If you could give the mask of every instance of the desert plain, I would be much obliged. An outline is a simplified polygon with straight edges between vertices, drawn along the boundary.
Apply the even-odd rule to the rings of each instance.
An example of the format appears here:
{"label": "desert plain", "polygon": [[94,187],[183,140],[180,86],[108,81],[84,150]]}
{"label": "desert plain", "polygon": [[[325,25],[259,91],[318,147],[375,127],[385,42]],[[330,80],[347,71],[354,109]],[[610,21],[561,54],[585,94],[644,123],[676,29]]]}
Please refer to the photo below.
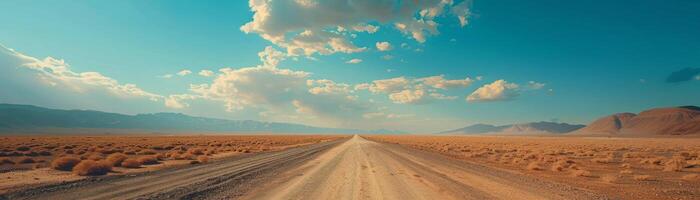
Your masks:
{"label": "desert plain", "polygon": [[3,199],[234,199],[696,199],[700,196],[700,139],[695,137],[677,138],[621,138],[599,137],[522,136],[347,135],[289,135],[285,136],[263,135],[235,136],[227,135],[143,136],[126,135],[119,136],[0,136],[1,155],[0,190]]}

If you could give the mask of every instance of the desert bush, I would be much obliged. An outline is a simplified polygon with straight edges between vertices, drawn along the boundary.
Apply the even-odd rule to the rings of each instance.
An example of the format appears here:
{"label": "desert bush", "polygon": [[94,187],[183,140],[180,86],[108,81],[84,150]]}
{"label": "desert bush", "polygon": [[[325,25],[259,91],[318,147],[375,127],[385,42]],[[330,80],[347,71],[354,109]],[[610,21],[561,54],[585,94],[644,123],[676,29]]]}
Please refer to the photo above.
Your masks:
{"label": "desert bush", "polygon": [[633,176],[633,179],[637,181],[649,181],[653,180],[652,176],[648,175],[637,175]]}
{"label": "desert bush", "polygon": [[663,171],[674,172],[679,172],[684,168],[685,168],[686,163],[685,159],[681,158],[674,158],[672,159],[671,159],[665,163],[664,162],[664,167]]}
{"label": "desert bush", "polygon": [[93,176],[104,175],[111,171],[112,170],[112,166],[107,162],[103,161],[83,160],[73,168],[73,173],[77,175],[86,176]]}
{"label": "desert bush", "polygon": [[197,157],[197,161],[199,161],[201,163],[207,163],[209,161],[209,157],[205,156],[199,156]]}
{"label": "desert bush", "polygon": [[137,168],[141,167],[141,163],[138,159],[131,158],[127,159],[123,160],[124,161],[120,163],[121,166],[127,168]]}
{"label": "desert bush", "polygon": [[79,158],[71,157],[61,157],[54,159],[51,164],[51,167],[54,169],[64,171],[70,171],[81,161]]}
{"label": "desert bush", "polygon": [[15,149],[18,151],[27,151],[31,150],[31,148],[27,146],[20,146]]}
{"label": "desert bush", "polygon": [[15,162],[8,158],[3,158],[1,159],[0,160],[0,165],[7,165],[5,164],[14,165],[15,163]]}
{"label": "desert bush", "polygon": [[194,148],[190,149],[187,151],[189,154],[196,155],[202,155],[204,154],[204,150],[203,150],[199,148]]}
{"label": "desert bush", "polygon": [[576,170],[572,171],[572,175],[576,177],[593,177],[592,173],[589,171],[581,169]]}
{"label": "desert bush", "polygon": [[106,161],[112,165],[113,166],[120,166],[122,162],[128,158],[127,155],[126,155],[122,153],[114,153],[107,156]]}
{"label": "desert bush", "polygon": [[700,175],[696,174],[688,174],[683,176],[682,175],[681,179],[687,181],[700,181]]}
{"label": "desert bush", "polygon": [[143,150],[139,152],[139,155],[153,155],[157,154],[157,152],[149,149],[145,150]]}
{"label": "desert bush", "polygon": [[141,163],[143,165],[150,165],[159,164],[159,163],[158,159],[154,156],[142,156],[137,159],[139,163]]}
{"label": "desert bush", "polygon": [[532,162],[528,164],[527,167],[528,170],[533,170],[537,171],[538,170],[542,170],[542,167],[541,167],[539,162]]}
{"label": "desert bush", "polygon": [[18,164],[23,164],[36,163],[36,161],[32,158],[27,157],[23,157],[22,159],[21,157],[17,163]]}
{"label": "desert bush", "polygon": [[613,183],[617,182],[618,178],[617,176],[613,175],[605,175],[601,177],[601,180],[604,182],[609,183]]}

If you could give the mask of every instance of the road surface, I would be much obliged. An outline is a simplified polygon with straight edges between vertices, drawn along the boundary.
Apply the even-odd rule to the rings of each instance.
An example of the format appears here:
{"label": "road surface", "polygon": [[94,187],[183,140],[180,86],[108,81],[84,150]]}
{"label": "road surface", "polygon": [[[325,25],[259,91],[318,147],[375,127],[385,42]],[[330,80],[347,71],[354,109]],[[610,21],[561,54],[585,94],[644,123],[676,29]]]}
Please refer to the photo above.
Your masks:
{"label": "road surface", "polygon": [[397,199],[401,200],[422,199],[609,199],[593,192],[561,184],[546,181],[518,173],[484,166],[448,158],[437,154],[412,149],[397,145],[370,141],[356,135],[352,138],[295,148],[279,152],[264,153],[250,156],[229,159],[207,164],[162,170],[133,176],[123,176],[96,178],[74,183],[32,189],[11,194],[0,199],[208,199],[324,199],[344,200],[367,199]]}
{"label": "road surface", "polygon": [[370,141],[355,135],[353,138],[299,167],[281,175],[274,180],[243,197],[243,199],[332,199],[339,200],[370,199],[397,199],[401,200],[418,199],[607,199],[591,192],[564,185],[543,181],[513,172],[490,168],[444,157],[439,155],[406,148],[401,146]]}

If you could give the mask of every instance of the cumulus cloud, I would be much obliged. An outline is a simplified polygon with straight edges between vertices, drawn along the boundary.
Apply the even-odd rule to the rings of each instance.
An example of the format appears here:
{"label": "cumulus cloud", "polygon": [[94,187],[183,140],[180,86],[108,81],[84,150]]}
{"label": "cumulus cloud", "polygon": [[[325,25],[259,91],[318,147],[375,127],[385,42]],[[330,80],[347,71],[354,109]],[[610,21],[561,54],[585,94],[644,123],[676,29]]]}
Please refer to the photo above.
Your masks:
{"label": "cumulus cloud", "polygon": [[452,12],[458,17],[460,24],[460,26],[465,27],[468,23],[468,19],[471,14],[470,9],[469,9],[471,2],[472,4],[471,0],[466,0],[452,7]]}
{"label": "cumulus cloud", "polygon": [[363,60],[355,58],[356,59],[352,59],[345,62],[348,64],[357,64],[362,62]]}
{"label": "cumulus cloud", "polygon": [[672,72],[672,73],[667,76],[666,81],[668,83],[677,83],[682,82],[689,81],[694,79],[699,80],[700,74],[700,68],[685,68],[680,70]]}
{"label": "cumulus cloud", "polygon": [[214,72],[210,70],[201,70],[198,74],[201,76],[208,77],[213,76],[214,74]]}
{"label": "cumulus cloud", "polygon": [[392,47],[390,43],[388,42],[377,42],[376,44],[376,48],[380,51],[388,51],[392,49]]}
{"label": "cumulus cloud", "polygon": [[467,97],[467,101],[474,102],[481,102],[496,101],[509,100],[514,98],[519,95],[519,85],[512,83],[510,83],[504,80],[497,80],[492,83],[482,86],[472,93]]}
{"label": "cumulus cloud", "polygon": [[422,78],[418,80],[431,87],[441,89],[446,89],[458,87],[467,87],[471,85],[474,81],[474,80],[468,77],[464,79],[459,80],[448,80],[444,78],[444,75],[437,75],[439,76],[434,76]]}
{"label": "cumulus cloud", "polygon": [[375,80],[370,83],[364,83],[355,85],[355,90],[367,90],[375,94],[388,94],[389,99],[394,103],[403,104],[414,104],[427,103],[430,99],[447,100],[454,100],[456,97],[443,94],[438,92],[439,89],[444,91],[455,88],[461,88],[470,86],[474,81],[473,79],[469,78],[450,80],[451,79],[445,79],[444,75],[438,75],[436,76],[432,76],[414,79],[403,77],[398,77],[389,79]]}
{"label": "cumulus cloud", "polygon": [[469,5],[461,2],[456,5],[450,0],[401,1],[395,0],[385,0],[381,1],[369,0],[329,0],[325,1],[313,0],[279,1],[265,0],[249,0],[249,6],[254,13],[253,20],[243,25],[240,29],[246,33],[254,33],[278,46],[286,49],[288,55],[302,55],[344,53],[352,53],[364,51],[366,47],[358,47],[348,39],[356,36],[355,32],[361,32],[374,33],[380,28],[367,22],[376,22],[380,24],[393,24],[395,28],[419,42],[425,42],[428,36],[439,34],[435,18],[445,13],[447,9],[451,10],[450,14],[456,16],[462,21],[466,22],[469,12],[465,12]]}
{"label": "cumulus cloud", "polygon": [[188,70],[184,69],[186,70],[182,70],[176,73],[178,76],[184,76],[188,75],[192,73],[192,71]]}
{"label": "cumulus cloud", "polygon": [[127,112],[131,112],[136,109],[120,108],[138,101],[140,105],[156,103],[163,99],[163,96],[146,91],[134,84],[126,83],[121,83],[115,79],[97,72],[75,72],[66,61],[52,57],[47,57],[43,59],[39,59],[0,45],[0,86],[0,101],[8,103],[17,103],[59,107],[100,109]]}

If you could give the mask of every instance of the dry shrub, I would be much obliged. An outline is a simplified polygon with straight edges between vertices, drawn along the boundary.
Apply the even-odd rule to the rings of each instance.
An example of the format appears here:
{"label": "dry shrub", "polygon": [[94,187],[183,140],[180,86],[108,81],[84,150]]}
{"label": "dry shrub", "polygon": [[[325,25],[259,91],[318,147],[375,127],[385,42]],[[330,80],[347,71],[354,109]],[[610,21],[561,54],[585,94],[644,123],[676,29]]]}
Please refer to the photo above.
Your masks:
{"label": "dry shrub", "polygon": [[54,169],[64,171],[71,171],[77,164],[81,162],[82,161],[78,158],[72,157],[61,157],[54,159],[51,164],[51,167]]}
{"label": "dry shrub", "polygon": [[137,168],[141,167],[141,162],[139,160],[132,158],[128,158],[130,159],[125,159],[124,161],[120,163],[122,167],[129,168]]}
{"label": "dry shrub", "polygon": [[630,169],[631,167],[632,166],[628,163],[624,163],[620,165],[621,168]]}
{"label": "dry shrub", "polygon": [[663,171],[674,172],[679,172],[684,168],[685,168],[686,163],[685,159],[681,158],[675,158],[671,159],[664,164],[664,168]]}
{"label": "dry shrub", "polygon": [[104,175],[111,171],[112,170],[112,166],[107,162],[103,161],[83,160],[77,165],[73,168],[73,173],[77,175],[86,176],[93,176]]}
{"label": "dry shrub", "polygon": [[158,153],[152,150],[148,149],[149,150],[144,150],[140,152],[139,151],[139,155],[154,155]]}
{"label": "dry shrub", "polygon": [[605,158],[597,158],[590,160],[597,163],[606,164],[611,163],[613,162],[613,158],[609,157]]}
{"label": "dry shrub", "polygon": [[126,155],[122,153],[113,153],[115,154],[111,154],[106,158],[106,162],[110,163],[113,166],[120,166],[122,162],[128,158],[127,155]]}
{"label": "dry shrub", "polygon": [[191,150],[190,148],[187,152],[190,154],[195,155],[202,155],[204,154],[204,150],[197,148],[193,148]]}
{"label": "dry shrub", "polygon": [[609,183],[613,183],[617,182],[618,178],[617,176],[613,175],[605,175],[601,177],[601,180],[604,182]]}
{"label": "dry shrub", "polygon": [[577,170],[572,171],[572,175],[576,177],[593,177],[592,173],[589,171],[581,169],[577,169]]}
{"label": "dry shrub", "polygon": [[682,175],[681,179],[687,181],[700,181],[700,175],[696,174],[688,174],[683,176]]}
{"label": "dry shrub", "polygon": [[159,164],[159,163],[158,159],[154,156],[143,156],[136,159],[143,165],[152,165]]}
{"label": "dry shrub", "polygon": [[663,159],[659,157],[656,157],[652,158],[642,159],[640,162],[640,164],[649,164],[660,165],[663,161]]}
{"label": "dry shrub", "polygon": [[31,148],[26,146],[20,146],[15,149],[18,151],[27,151],[31,150]]}
{"label": "dry shrub", "polygon": [[0,160],[0,165],[6,165],[4,164],[14,165],[15,163],[15,162],[8,158],[3,158],[1,159]]}
{"label": "dry shrub", "polygon": [[197,161],[199,161],[201,163],[207,163],[209,161],[209,157],[205,156],[199,156],[197,157]]}
{"label": "dry shrub", "polygon": [[628,169],[625,170],[621,170],[620,173],[621,174],[631,174],[634,172]]}
{"label": "dry shrub", "polygon": [[533,170],[537,171],[538,170],[542,170],[542,167],[541,167],[539,162],[532,162],[528,164],[527,167],[528,170]]}
{"label": "dry shrub", "polygon": [[653,180],[652,176],[648,175],[637,175],[633,176],[633,179],[637,181],[649,181]]}
{"label": "dry shrub", "polygon": [[23,164],[36,163],[36,161],[32,158],[26,157],[24,157],[20,159],[19,160],[17,163],[18,164]]}

